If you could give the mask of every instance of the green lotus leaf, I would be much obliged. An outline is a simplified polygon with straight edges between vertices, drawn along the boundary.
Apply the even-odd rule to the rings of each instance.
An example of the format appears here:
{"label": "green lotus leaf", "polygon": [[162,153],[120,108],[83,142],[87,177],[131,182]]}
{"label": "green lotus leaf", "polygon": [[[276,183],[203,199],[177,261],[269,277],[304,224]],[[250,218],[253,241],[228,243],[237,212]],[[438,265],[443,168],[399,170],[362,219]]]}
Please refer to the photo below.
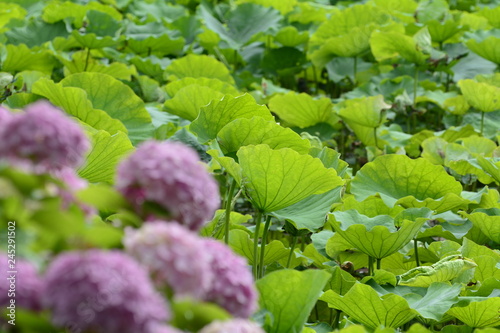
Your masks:
{"label": "green lotus leaf", "polygon": [[431,36],[433,42],[442,43],[447,40],[451,38],[462,30],[462,28],[459,22],[450,19],[443,22],[436,20],[427,21],[426,25],[428,29]]}
{"label": "green lotus leaf", "polygon": [[200,86],[204,86],[220,92],[224,94],[227,94],[235,96],[239,95],[238,90],[232,85],[226,82],[217,79],[201,77],[196,78],[190,77],[186,77],[181,79],[173,81],[169,83],[165,86],[165,90],[169,96],[173,97],[183,88],[193,84],[196,84]]}
{"label": "green lotus leaf", "polygon": [[87,98],[87,94],[84,89],[73,87],[64,87],[61,83],[56,84],[52,81],[43,77],[34,83],[32,89],[33,93],[37,94],[46,98],[53,104],[61,108],[66,112],[98,130],[104,130],[108,132],[112,135],[121,132],[127,133],[127,130],[122,122],[116,119],[112,118],[109,114],[104,111],[94,108],[92,102]]}
{"label": "green lotus leaf", "polygon": [[460,284],[449,285],[448,283],[440,282],[435,282],[430,284],[424,297],[413,293],[405,296],[405,298],[408,302],[411,308],[419,312],[421,316],[427,319],[432,319],[440,322],[444,315],[454,304],[458,302],[458,297],[461,291],[462,287]]}
{"label": "green lotus leaf", "polygon": [[250,3],[244,3],[231,10],[225,18],[225,24],[221,23],[210,11],[205,4],[199,6],[199,12],[204,20],[207,27],[218,34],[222,40],[226,41],[231,49],[239,49],[249,41],[256,33],[264,32],[277,25],[281,18],[280,14],[277,10]]}
{"label": "green lotus leaf", "polygon": [[415,239],[423,239],[431,237],[441,237],[455,242],[460,243],[463,236],[465,236],[472,227],[472,223],[466,219],[459,216],[449,211],[432,216],[433,219],[428,221],[417,235]]}
{"label": "green lotus leaf", "polygon": [[122,27],[122,24],[116,20],[110,15],[101,11],[94,10],[90,10],[86,13],[86,17],[88,21],[88,25],[86,27],[86,33],[94,33],[99,36],[107,36],[116,37],[119,33]]}
{"label": "green lotus leaf", "polygon": [[423,65],[428,57],[418,49],[416,41],[411,37],[401,33],[391,32],[373,32],[370,39],[370,44],[372,52],[376,59],[379,61],[401,57],[409,61],[418,65]]}
{"label": "green lotus leaf", "polygon": [[[211,237],[216,239],[223,240],[225,235],[225,218],[226,216],[225,209],[220,209],[215,212],[215,216],[211,221],[204,225],[200,231],[200,235],[204,237]],[[246,214],[244,215],[237,212],[231,211],[229,220],[230,226],[230,230],[236,229],[240,229],[250,234],[250,231],[244,226],[241,224],[249,223],[253,216]],[[253,248],[252,251],[253,254]]]}
{"label": "green lotus leaf", "polygon": [[235,3],[239,4],[244,3],[252,3],[260,5],[266,7],[271,7],[277,10],[283,15],[285,15],[292,11],[297,4],[299,2],[296,0],[239,0]]}
{"label": "green lotus leaf", "polygon": [[146,56],[153,54],[160,56],[171,55],[179,55],[182,51],[185,44],[185,40],[181,37],[177,38],[172,38],[166,33],[162,33],[164,34],[158,35],[149,36],[146,38],[137,39],[133,38],[127,38],[127,48],[133,52],[139,55]]}
{"label": "green lotus leaf", "polygon": [[213,100],[224,98],[224,94],[208,87],[195,84],[191,84],[179,90],[172,99],[168,100],[164,103],[164,107],[167,112],[188,120],[192,121],[198,117],[201,108],[209,104]]}
{"label": "green lotus leaf", "polygon": [[437,262],[445,258],[452,256],[457,256],[461,254],[460,250],[461,248],[460,243],[449,240],[443,240],[437,241],[431,243],[427,248],[429,251],[432,258],[429,262]]}
{"label": "green lotus leaf", "polygon": [[54,23],[66,19],[72,19],[74,25],[78,28],[82,27],[84,18],[89,11],[93,10],[102,12],[107,14],[119,22],[123,18],[119,11],[112,6],[107,5],[97,2],[90,2],[84,5],[77,4],[70,1],[63,2],[55,1],[49,3],[43,8],[42,19],[48,23]]}
{"label": "green lotus leaf", "polygon": [[420,2],[417,10],[416,15],[417,21],[426,24],[430,21],[436,20],[440,21],[448,15],[449,9],[449,3],[445,0],[426,0]]}
{"label": "green lotus leaf", "polygon": [[150,16],[156,19],[147,21],[161,21],[172,22],[178,19],[189,15],[189,11],[186,7],[182,6],[182,2],[186,5],[186,1],[180,1],[176,1],[177,5],[159,0],[154,0],[152,1],[133,1],[127,8],[127,12],[129,11],[138,17],[145,19]]}
{"label": "green lotus leaf", "polygon": [[45,50],[33,51],[23,44],[17,45],[8,44],[5,48],[7,54],[2,62],[2,71],[13,73],[29,70],[38,71],[51,75],[52,71],[56,64],[56,60],[49,50]]}
{"label": "green lotus leaf", "polygon": [[434,165],[425,159],[412,159],[403,155],[384,155],[376,158],[373,162],[365,164],[351,181],[351,191],[359,202],[374,194],[378,193],[390,208],[399,203],[404,207],[427,207],[441,211],[448,210],[450,206],[458,206],[465,201],[459,197],[462,187],[453,177],[447,174],[443,167]]}
{"label": "green lotus leaf", "polygon": [[414,15],[418,5],[415,1],[411,0],[372,0],[371,2],[375,4],[378,7],[391,14],[392,16],[405,23],[414,23]]}
{"label": "green lotus leaf", "polygon": [[432,91],[426,91],[423,95],[419,96],[417,96],[416,101],[417,103],[424,102],[431,102],[443,107],[445,100],[458,96],[456,92],[445,92],[440,90],[434,91],[430,90]]}
{"label": "green lotus leaf", "polygon": [[[25,26],[13,28],[5,32],[8,42],[8,44],[25,44],[30,48],[41,45],[52,40],[57,37],[61,37],[65,38],[69,36],[69,34],[64,23],[60,22],[53,24],[48,24],[39,20],[30,20]],[[12,4],[3,3],[3,6],[7,6]],[[0,21],[0,28],[2,25]]]}
{"label": "green lotus leaf", "polygon": [[[280,219],[284,219],[289,221],[298,229],[307,229],[314,232],[325,224],[325,218],[335,202],[340,202],[342,187],[338,187],[325,193],[310,196],[302,200],[297,203],[272,213],[272,215]],[[348,164],[340,159],[340,154],[330,148],[324,147],[323,149],[315,148],[311,148],[310,155],[321,160],[323,164],[326,168],[332,168],[336,170],[338,175],[342,177],[346,172]]]}
{"label": "green lotus leaf", "polygon": [[27,11],[21,6],[15,3],[3,3],[1,8],[0,9],[0,28],[3,28],[10,20],[15,19],[23,19],[27,16]]}
{"label": "green lotus leaf", "polygon": [[368,262],[369,258],[366,254],[353,247],[351,243],[346,240],[337,232],[329,235],[331,237],[326,240],[326,245],[324,249],[325,255],[336,260],[337,262],[344,263],[347,261],[352,263],[353,269],[356,270],[364,267],[368,267]]}
{"label": "green lotus leaf", "polygon": [[451,127],[441,133],[440,137],[444,138],[446,140],[451,143],[463,138],[475,135],[477,135],[477,133],[472,125],[469,124],[462,127],[454,128],[456,127]]}
{"label": "green lotus leaf", "polygon": [[302,154],[308,153],[310,148],[310,143],[295,132],[288,128],[284,128],[273,121],[269,121],[261,117],[253,117],[251,118],[239,118],[230,122],[219,131],[217,137],[221,150],[226,154],[236,152],[240,147],[248,145],[267,144],[273,149],[290,148]]}
{"label": "green lotus leaf", "polygon": [[171,315],[172,317],[169,323],[171,325],[175,325],[175,327],[182,327],[192,332],[200,331],[203,327],[208,325],[214,321],[223,321],[230,320],[231,316],[226,310],[213,303],[203,302],[186,298],[171,303]]}
{"label": "green lotus leaf", "polygon": [[388,215],[393,217],[397,215],[397,214],[405,208],[399,207],[401,206],[396,206],[392,208],[388,207],[380,197],[376,196],[371,196],[360,202],[355,199],[353,195],[343,195],[343,202],[342,211],[353,210],[353,209],[357,211],[361,214],[372,218],[381,215]]}
{"label": "green lotus leaf", "polygon": [[[237,253],[247,259],[249,265],[253,265],[255,261],[254,258],[254,241],[250,237],[248,233],[242,230],[233,229],[229,233],[229,244],[232,249]],[[264,261],[263,260],[264,266],[267,266],[278,261],[283,258],[287,257],[289,253],[289,249],[285,248],[282,242],[277,240],[274,240],[266,244],[265,248]]]}
{"label": "green lotus leaf", "polygon": [[332,118],[333,113],[331,100],[327,98],[315,99],[309,94],[290,92],[283,95],[277,95],[272,97],[269,102],[269,109],[277,115],[290,126],[294,126],[304,128],[312,126],[323,122],[328,123]]}
{"label": "green lotus leaf", "polygon": [[84,165],[78,169],[79,176],[93,183],[102,182],[113,183],[117,165],[122,158],[134,149],[130,141],[125,133],[121,132],[111,135],[107,131],[96,131],[92,136],[92,147],[87,157]]}
{"label": "green lotus leaf", "polygon": [[134,93],[132,89],[120,81],[106,74],[94,73],[90,73],[85,72],[71,75],[67,77],[60,82],[63,87],[73,87],[80,88],[86,91],[88,99],[92,102],[93,107],[104,111],[112,117],[121,121],[127,129],[129,137],[133,143],[142,141],[151,137],[153,127],[150,116],[146,109],[143,101]]}
{"label": "green lotus leaf", "polygon": [[222,128],[229,123],[234,120],[242,118],[251,118],[255,116],[264,118],[266,120],[274,120],[274,118],[266,106],[257,104],[254,98],[249,94],[245,94],[240,96],[234,97],[230,95],[226,95],[221,99],[213,99],[208,105],[201,107],[198,116],[190,126],[190,130],[196,134],[201,142],[206,142],[217,137],[217,135]]}
{"label": "green lotus leaf", "polygon": [[492,74],[486,75],[488,74],[478,75],[474,78],[479,82],[485,83],[498,87],[500,87],[500,73],[494,73]]}
{"label": "green lotus leaf", "polygon": [[312,53],[310,57],[315,66],[322,68],[336,56],[345,57],[357,57],[369,50],[370,46],[369,41],[371,33],[378,27],[373,24],[361,27],[354,27],[349,34],[337,36],[334,36],[325,40],[321,47]]}
{"label": "green lotus leaf", "polygon": [[234,80],[226,66],[222,63],[211,57],[204,55],[199,55],[191,54],[175,60],[165,69],[165,78],[169,81],[173,81],[187,77],[192,77],[197,78],[202,77],[219,79],[220,80],[234,85]]}
{"label": "green lotus leaf", "polygon": [[465,98],[470,105],[479,110],[483,112],[492,112],[500,109],[500,87],[498,87],[485,83],[478,82],[470,79],[460,80],[458,84]]}
{"label": "green lotus leaf", "polygon": [[233,177],[237,182],[240,186],[242,182],[242,169],[240,165],[233,158],[224,156],[222,154],[219,150],[212,149],[207,151],[207,154],[213,157],[213,159]]}
{"label": "green lotus leaf", "polygon": [[264,330],[269,333],[281,333],[300,332],[329,278],[330,274],[321,270],[311,270],[301,271],[284,269],[270,273],[256,282],[257,288],[260,294],[259,300],[261,308],[265,309],[270,312],[274,320],[264,322]]}
{"label": "green lotus leaf", "polygon": [[147,75],[153,78],[159,82],[164,82],[164,71],[167,66],[171,63],[171,60],[167,58],[163,58],[161,59],[153,55],[148,57],[143,57],[135,56],[129,59],[129,63],[135,66],[140,73]]}
{"label": "green lotus leaf", "polygon": [[120,40],[116,38],[109,36],[102,36],[104,37],[99,36],[94,33],[90,33],[82,34],[77,30],[73,30],[71,35],[77,43],[81,46],[85,48],[92,49],[101,49],[101,48],[114,46],[120,42]]}
{"label": "green lotus leaf", "polygon": [[491,208],[489,209],[479,209],[475,210],[472,214],[464,214],[465,218],[466,217],[486,235],[490,239],[496,243],[500,243],[500,209],[496,208]]}
{"label": "green lotus leaf", "polygon": [[309,35],[307,31],[299,32],[296,27],[292,26],[285,26],[276,33],[275,37],[275,41],[283,45],[283,46],[294,47],[306,43],[309,39]]}
{"label": "green lotus leaf", "polygon": [[341,154],[330,148],[326,147],[318,148],[314,147],[310,149],[309,154],[314,157],[320,159],[325,167],[335,169],[340,177],[344,177],[347,171],[348,163],[340,159]]}
{"label": "green lotus leaf", "polygon": [[452,97],[445,100],[442,105],[445,110],[450,113],[454,115],[464,115],[470,108],[470,106],[464,96],[460,95],[458,96]]}
{"label": "green lotus leaf", "polygon": [[315,3],[303,2],[299,2],[296,7],[294,12],[288,14],[288,18],[289,22],[295,22],[306,25],[311,23],[316,24],[321,23],[327,20],[327,16],[337,12],[340,10],[334,6],[322,6]]}
{"label": "green lotus leaf", "polygon": [[391,107],[390,105],[385,103],[383,95],[381,95],[364,98],[350,99],[342,103],[338,112],[341,118],[349,124],[349,125],[353,123],[363,126],[374,128],[378,127],[385,121],[385,117],[382,112],[383,110]]}
{"label": "green lotus leaf", "polygon": [[500,158],[496,157],[497,158],[485,158],[481,156],[477,156],[477,162],[480,167],[486,172],[495,180],[497,184],[500,184]]}
{"label": "green lotus leaf", "polygon": [[417,267],[399,276],[399,285],[428,288],[433,282],[442,282],[466,279],[465,283],[469,282],[473,275],[474,271],[473,269],[477,266],[472,260],[456,255],[451,255],[430,266],[423,266]]}
{"label": "green lotus leaf", "polygon": [[331,290],[326,291],[320,298],[320,300],[327,302],[330,307],[343,311],[352,318],[371,328],[375,329],[381,325],[394,328],[401,326],[418,315],[418,312],[410,308],[409,304],[403,297],[393,294],[388,294],[380,297],[372,287],[361,283],[356,283],[343,297]]}
{"label": "green lotus leaf", "polygon": [[433,136],[424,140],[421,145],[423,149],[421,156],[422,157],[429,161],[433,164],[438,165],[444,165],[445,149],[448,144],[446,140],[440,137]]}
{"label": "green lotus leaf", "polygon": [[356,278],[353,277],[349,272],[345,271],[339,266],[336,266],[331,269],[332,274],[331,278],[326,286],[329,289],[340,295],[345,295],[357,282]]}
{"label": "green lotus leaf", "polygon": [[486,7],[481,10],[475,13],[488,19],[489,23],[494,27],[496,28],[500,28],[500,8],[498,7],[490,8]]}
{"label": "green lotus leaf", "polygon": [[494,279],[498,280],[500,285],[500,270],[497,266],[499,261],[492,257],[487,255],[478,256],[473,258],[477,266],[475,269],[474,280],[483,282],[488,279]]}
{"label": "green lotus leaf", "polygon": [[273,212],[272,215],[279,219],[283,219],[291,221],[297,229],[306,229],[313,232],[322,227],[325,223],[325,219],[333,204],[340,201],[342,187],[338,187],[322,194],[312,195],[294,204],[279,210]]}
{"label": "green lotus leaf", "polygon": [[480,256],[489,256],[493,258],[498,262],[500,262],[500,252],[490,249],[487,247],[477,244],[470,239],[464,238],[463,243],[461,248],[461,252],[464,257],[473,258],[473,259]]}
{"label": "green lotus leaf", "polygon": [[370,24],[381,25],[388,23],[390,21],[390,17],[387,13],[380,9],[367,4],[362,5],[356,5],[333,13],[328,21],[324,22],[314,33],[311,37],[311,45],[314,46],[321,45],[326,40],[332,37],[337,36],[348,35],[354,28],[366,26]]}
{"label": "green lotus leaf", "polygon": [[479,301],[473,301],[465,306],[456,306],[450,309],[447,313],[463,322],[470,327],[480,328],[483,327],[492,327],[500,325],[500,319],[499,315],[500,305],[500,297],[493,297],[489,298],[483,298]]}
{"label": "green lotus leaf", "polygon": [[329,220],[337,232],[354,247],[371,257],[381,259],[388,256],[402,248],[414,238],[426,220],[425,218],[417,218],[415,222],[405,220],[401,223],[401,227],[397,230],[394,221],[390,216],[382,215],[371,218],[360,214],[355,210],[349,210],[344,212],[338,211],[331,213]]}
{"label": "green lotus leaf", "polygon": [[495,36],[491,36],[480,42],[474,39],[471,39],[465,43],[470,50],[482,57],[488,60],[497,64],[500,64],[500,38]]}
{"label": "green lotus leaf", "polygon": [[444,165],[450,168],[458,174],[463,176],[472,174],[478,177],[476,178],[484,184],[490,184],[495,180],[479,166],[477,160],[472,157],[485,156],[491,156],[493,151],[496,147],[496,145],[492,140],[480,137],[472,136],[468,138],[462,139],[462,145],[455,143],[446,144],[445,153]]}
{"label": "green lotus leaf", "polygon": [[342,185],[343,181],[333,169],[326,169],[320,160],[307,155],[302,155],[292,149],[286,148],[278,150],[273,150],[266,145],[249,146],[241,147],[237,154],[242,171],[242,182],[248,195],[256,208],[264,212],[271,212],[279,210],[294,204],[306,198],[311,195],[324,193]]}
{"label": "green lotus leaf", "polygon": [[304,53],[297,48],[284,46],[286,47],[273,48],[266,51],[263,56],[260,67],[266,75],[267,74],[281,76],[288,78],[302,71],[307,61]]}
{"label": "green lotus leaf", "polygon": [[75,73],[90,72],[96,72],[109,75],[120,80],[130,81],[132,75],[136,74],[135,69],[128,67],[126,64],[118,62],[114,62],[108,65],[101,64],[95,59],[91,57],[87,58],[87,52],[85,51],[74,52],[71,60],[60,58],[60,60],[65,66],[64,70],[65,76],[68,76]]}

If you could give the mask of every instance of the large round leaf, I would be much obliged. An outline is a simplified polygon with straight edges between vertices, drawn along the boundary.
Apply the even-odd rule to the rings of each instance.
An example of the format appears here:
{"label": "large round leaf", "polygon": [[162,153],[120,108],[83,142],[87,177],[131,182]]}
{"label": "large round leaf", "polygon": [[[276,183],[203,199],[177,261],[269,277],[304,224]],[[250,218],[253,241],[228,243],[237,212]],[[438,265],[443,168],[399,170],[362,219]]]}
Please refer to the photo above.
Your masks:
{"label": "large round leaf", "polygon": [[193,121],[198,115],[201,107],[205,106],[215,99],[221,99],[224,95],[224,94],[207,86],[203,86],[198,84],[191,84],[180,89],[172,99],[167,100],[164,104],[165,109],[170,113],[191,121]]}
{"label": "large round leaf", "polygon": [[411,159],[404,155],[396,155],[393,154],[381,156],[363,166],[353,179],[351,183],[351,191],[359,202],[376,193],[378,193],[387,205],[393,207],[396,203],[400,203],[406,207],[417,207],[424,206],[434,209],[445,209],[440,205],[435,207],[436,202],[443,202],[449,200],[461,199],[458,197],[462,190],[461,184],[455,180],[452,176],[448,175],[442,166],[434,165],[426,159]]}
{"label": "large round leaf", "polygon": [[500,88],[489,84],[475,81],[476,80],[467,79],[457,82],[467,102],[475,108],[483,112],[492,112],[500,109]]}
{"label": "large round leaf", "polygon": [[199,55],[191,54],[175,60],[166,68],[165,77],[167,80],[172,81],[187,77],[192,77],[196,78],[200,77],[213,78],[233,84],[234,80],[229,71],[224,65],[224,64],[211,57],[204,55]]}
{"label": "large round leaf", "polygon": [[273,149],[290,148],[302,154],[308,153],[310,148],[310,142],[302,138],[295,132],[290,129],[282,127],[273,121],[269,121],[261,117],[252,117],[251,119],[241,118],[235,120],[229,123],[220,130],[217,136],[218,141],[221,149],[225,154],[235,152],[241,147],[248,145],[267,144]]}
{"label": "large round leaf", "polygon": [[380,95],[368,97],[346,100],[342,105],[338,113],[342,118],[345,121],[349,124],[353,123],[368,127],[374,128],[379,126],[386,120],[382,113],[382,110],[390,108],[391,106],[384,102],[384,97]]}
{"label": "large round leaf", "polygon": [[[495,36],[491,36],[480,42],[474,39],[469,40],[466,44],[468,48],[477,54],[484,58],[497,64],[500,64],[500,38]],[[499,33],[496,34],[499,35]]]}
{"label": "large round leaf", "polygon": [[418,312],[410,307],[407,301],[402,297],[392,293],[381,297],[372,287],[365,284],[356,283],[343,297],[330,289],[319,298],[327,303],[331,307],[343,311],[353,319],[365,325],[374,329],[380,326],[397,328],[418,315]]}
{"label": "large round leaf", "polygon": [[330,274],[321,270],[309,270],[301,272],[287,269],[273,272],[267,275],[256,283],[260,294],[260,303],[261,307],[269,311],[273,316],[274,320],[265,323],[264,327],[267,333],[280,333],[301,332],[304,325],[313,307],[330,277]]}
{"label": "large round leaf", "polygon": [[34,83],[32,89],[33,93],[43,96],[56,106],[60,107],[66,112],[98,130],[104,130],[108,132],[112,135],[120,131],[127,133],[127,130],[121,121],[113,118],[106,112],[94,108],[91,101],[87,98],[87,94],[83,89],[74,87],[63,87],[60,83],[56,84],[51,80],[43,78]]}
{"label": "large round leaf", "polygon": [[143,101],[134,93],[132,89],[120,81],[106,74],[85,72],[71,75],[67,77],[60,82],[64,87],[75,87],[80,88],[86,91],[88,99],[92,102],[93,107],[104,111],[114,118],[119,120],[124,124],[128,131],[131,141],[136,142],[150,138],[153,130],[152,119],[146,109]]}
{"label": "large round leaf", "polygon": [[330,220],[338,233],[354,247],[366,254],[374,258],[381,259],[390,255],[403,247],[412,240],[428,218],[416,218],[415,222],[405,219],[401,224],[399,229],[396,229],[394,219],[387,215],[381,215],[371,218],[360,214],[355,210],[349,210],[344,212],[340,211],[335,212],[330,215]]}
{"label": "large round leaf", "polygon": [[270,120],[274,119],[269,110],[266,106],[257,104],[254,98],[249,94],[245,94],[237,97],[227,95],[220,99],[213,99],[208,105],[201,108],[197,118],[191,123],[190,130],[196,134],[201,142],[206,142],[215,138],[220,130],[227,124],[236,119],[243,118],[251,118],[255,116],[261,117]]}
{"label": "large round leaf", "polygon": [[265,212],[272,212],[294,204],[314,194],[321,194],[342,185],[343,181],[337,174],[335,170],[325,168],[321,161],[308,155],[302,155],[292,149],[286,148],[275,151],[266,145],[251,145],[240,148],[237,154],[242,171],[242,183],[256,208]]}
{"label": "large round leaf", "polygon": [[267,30],[272,27],[277,25],[281,18],[280,12],[272,8],[266,8],[257,4],[245,3],[238,6],[229,12],[225,18],[226,22],[222,23],[212,14],[207,6],[203,4],[199,6],[199,11],[207,27],[218,34],[232,49],[239,49],[244,45],[256,34]]}
{"label": "large round leaf", "polygon": [[289,125],[304,128],[312,126],[322,122],[327,122],[331,120],[333,115],[331,99],[325,98],[315,100],[309,94],[290,92],[285,95],[277,95],[271,98],[269,102],[269,108]]}

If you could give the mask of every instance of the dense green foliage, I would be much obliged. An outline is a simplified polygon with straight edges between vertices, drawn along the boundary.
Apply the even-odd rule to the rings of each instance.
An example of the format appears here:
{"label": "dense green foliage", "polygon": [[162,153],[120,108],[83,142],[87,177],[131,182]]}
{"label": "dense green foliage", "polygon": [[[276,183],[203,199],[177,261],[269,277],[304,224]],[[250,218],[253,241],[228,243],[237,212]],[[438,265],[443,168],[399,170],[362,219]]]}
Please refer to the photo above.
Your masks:
{"label": "dense green foliage", "polygon": [[[93,185],[77,194],[80,202],[96,207],[100,214],[88,222],[77,204],[64,209],[47,188],[52,181],[43,176],[28,175],[0,165],[0,221],[18,221],[18,253],[42,264],[46,254],[86,248],[122,248],[123,227],[143,223],[113,187],[117,163],[146,139],[182,141],[196,149],[218,179],[224,202],[212,221],[200,233],[226,242],[252,266],[260,296],[261,310],[253,316],[267,332],[387,332],[496,332],[500,324],[500,52],[500,2],[495,0],[386,0],[346,1],[250,0],[210,1],[119,0],[79,1],[0,0],[0,104],[15,111],[43,97],[80,121],[94,144],[78,174]],[[20,332],[53,332],[46,314],[18,313]],[[221,316],[216,308],[203,313],[203,305],[196,305],[203,324]],[[183,307],[179,305],[175,323],[181,328],[193,327],[183,321]],[[3,223],[0,236],[6,238]]]}

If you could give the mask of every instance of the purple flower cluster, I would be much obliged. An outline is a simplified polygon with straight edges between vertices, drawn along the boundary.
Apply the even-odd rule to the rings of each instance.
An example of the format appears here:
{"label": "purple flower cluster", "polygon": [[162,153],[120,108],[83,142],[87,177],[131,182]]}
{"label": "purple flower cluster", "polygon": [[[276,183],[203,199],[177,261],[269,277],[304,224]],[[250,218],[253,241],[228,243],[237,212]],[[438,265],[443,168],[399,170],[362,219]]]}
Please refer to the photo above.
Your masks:
{"label": "purple flower cluster", "polygon": [[[9,259],[6,253],[0,253],[0,278],[2,282],[0,284],[0,306],[3,307],[10,304],[10,299],[15,299],[16,307],[21,307],[30,310],[34,310],[36,311],[41,309],[41,296],[42,280],[38,275],[35,267],[28,261],[17,258],[15,260],[15,267],[11,270],[9,264],[10,264]],[[14,287],[15,298],[8,296],[13,294],[9,291],[11,287],[12,282]],[[16,273],[10,274],[9,271],[15,271]]]}
{"label": "purple flower cluster", "polygon": [[76,168],[83,162],[84,155],[89,148],[89,141],[78,124],[67,117],[61,111],[45,101],[39,101],[27,107],[24,113],[10,114],[4,110],[0,111],[0,143],[0,158],[5,159],[11,164],[38,173],[46,173],[67,167]]}
{"label": "purple flower cluster", "polygon": [[149,268],[154,280],[160,285],[168,285],[177,297],[190,296],[198,299],[215,303],[223,308],[236,317],[248,318],[257,308],[257,292],[255,288],[253,278],[245,260],[233,252],[228,246],[213,239],[202,238],[181,226],[172,222],[155,221],[146,223],[138,230],[128,229],[123,242],[126,250],[140,262]]}
{"label": "purple flower cluster", "polygon": [[199,333],[265,333],[263,329],[255,323],[251,321],[237,318],[238,319],[234,319],[226,321],[215,321],[204,327]]}
{"label": "purple flower cluster", "polygon": [[198,236],[176,223],[168,223],[157,221],[145,223],[139,230],[128,228],[123,242],[127,252],[148,268],[152,275],[155,282],[160,286],[169,286],[177,298],[190,297],[199,299],[206,293],[212,279],[209,256],[204,250],[203,245]]}
{"label": "purple flower cluster", "polygon": [[204,239],[205,251],[211,255],[211,265],[213,273],[215,277],[210,288],[205,297],[206,300],[217,304],[224,308],[230,313],[236,317],[247,318],[257,309],[257,300],[258,296],[254,284],[253,278],[244,259],[239,256],[234,254],[232,250],[224,244],[212,239]]}
{"label": "purple flower cluster", "polygon": [[[90,144],[81,127],[58,109],[45,101],[39,101],[27,107],[25,112],[14,114],[1,107],[0,110],[0,155],[0,160],[4,160],[9,164],[28,172],[39,173],[47,173],[64,183],[64,187],[57,184],[54,195],[62,198],[62,203],[65,208],[76,201],[74,194],[77,191],[87,187],[88,183],[77,175],[75,168],[81,164]],[[85,205],[79,205],[87,216],[95,214],[95,210]]]}
{"label": "purple flower cluster", "polygon": [[143,211],[145,204],[149,202],[157,205],[167,211],[169,218],[177,221],[192,230],[199,230],[203,224],[212,218],[215,211],[220,206],[220,198],[217,183],[207,171],[194,150],[182,144],[173,142],[161,142],[149,141],[139,146],[137,150],[120,164],[118,168],[116,186],[135,207],[141,215],[147,215],[152,213]]}
{"label": "purple flower cluster", "polygon": [[86,252],[67,252],[55,258],[48,268],[44,280],[44,286],[42,292],[42,299],[44,306],[51,310],[53,323],[60,327],[65,327],[72,332],[122,333],[149,332],[150,328],[168,319],[169,315],[168,306],[164,300],[154,289],[145,269],[127,255],[117,251],[111,252],[106,252],[99,250],[90,250]]}

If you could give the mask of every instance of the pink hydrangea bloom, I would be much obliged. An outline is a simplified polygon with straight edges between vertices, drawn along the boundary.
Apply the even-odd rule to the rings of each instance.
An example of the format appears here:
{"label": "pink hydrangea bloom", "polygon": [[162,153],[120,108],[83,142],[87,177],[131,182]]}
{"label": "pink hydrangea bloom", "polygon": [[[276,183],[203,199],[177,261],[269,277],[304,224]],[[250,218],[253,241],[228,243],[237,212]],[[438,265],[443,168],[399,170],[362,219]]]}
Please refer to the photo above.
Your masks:
{"label": "pink hydrangea bloom", "polygon": [[62,112],[46,101],[39,101],[26,107],[26,112],[13,115],[5,124],[0,131],[0,158],[6,159],[10,163],[21,168],[38,173],[43,173],[67,167],[75,168],[83,162],[85,152],[89,149],[90,144],[81,127]]}
{"label": "pink hydrangea bloom", "polygon": [[212,272],[210,266],[210,255],[205,252],[203,239],[177,223],[168,223],[159,221],[145,223],[140,229],[128,228],[123,241],[126,251],[149,269],[157,285],[170,287],[177,298],[189,297],[200,298],[205,294],[212,281]]}
{"label": "pink hydrangea bloom", "polygon": [[216,303],[236,317],[247,318],[257,309],[257,294],[252,275],[245,260],[241,257],[235,254],[228,246],[213,239],[205,239],[205,251],[209,253],[212,257],[211,264],[214,276],[213,282],[206,296],[205,300]]}
{"label": "pink hydrangea bloom", "polygon": [[148,333],[182,333],[185,331],[182,331],[174,327],[167,325],[154,325],[150,327]]}
{"label": "pink hydrangea bloom", "polygon": [[[27,261],[19,258],[15,258],[15,263],[8,260],[12,258],[9,258],[6,253],[0,253],[0,277],[1,281],[0,286],[0,305],[3,309],[10,304],[10,299],[9,292],[12,283],[15,293],[15,306],[31,310],[41,310],[41,294],[42,280],[38,275],[35,266]],[[17,273],[9,273],[9,271],[14,271]],[[14,267],[10,267],[13,263]]]}
{"label": "pink hydrangea bloom", "polygon": [[128,255],[117,251],[107,252],[100,250],[90,250],[85,252],[67,252],[56,257],[47,269],[42,290],[42,299],[44,306],[51,310],[53,323],[58,326],[67,328],[72,332],[117,333],[128,333],[147,332],[150,325],[158,324],[166,320],[170,315],[167,303],[155,290],[148,276],[147,271]]}
{"label": "pink hydrangea bloom", "polygon": [[12,119],[13,115],[12,113],[11,113],[6,109],[0,106],[0,128],[6,125],[9,120]]}
{"label": "pink hydrangea bloom", "polygon": [[137,150],[120,164],[118,168],[116,186],[137,209],[141,215],[147,215],[152,213],[142,211],[146,202],[151,202],[161,207],[167,211],[170,219],[177,221],[192,230],[197,230],[205,223],[212,218],[215,211],[220,206],[220,199],[218,185],[215,180],[207,171],[194,150],[180,143],[151,141],[141,144]]}
{"label": "pink hydrangea bloom", "polygon": [[260,326],[253,322],[245,319],[240,319],[239,318],[226,321],[215,321],[204,327],[199,333],[266,333]]}

